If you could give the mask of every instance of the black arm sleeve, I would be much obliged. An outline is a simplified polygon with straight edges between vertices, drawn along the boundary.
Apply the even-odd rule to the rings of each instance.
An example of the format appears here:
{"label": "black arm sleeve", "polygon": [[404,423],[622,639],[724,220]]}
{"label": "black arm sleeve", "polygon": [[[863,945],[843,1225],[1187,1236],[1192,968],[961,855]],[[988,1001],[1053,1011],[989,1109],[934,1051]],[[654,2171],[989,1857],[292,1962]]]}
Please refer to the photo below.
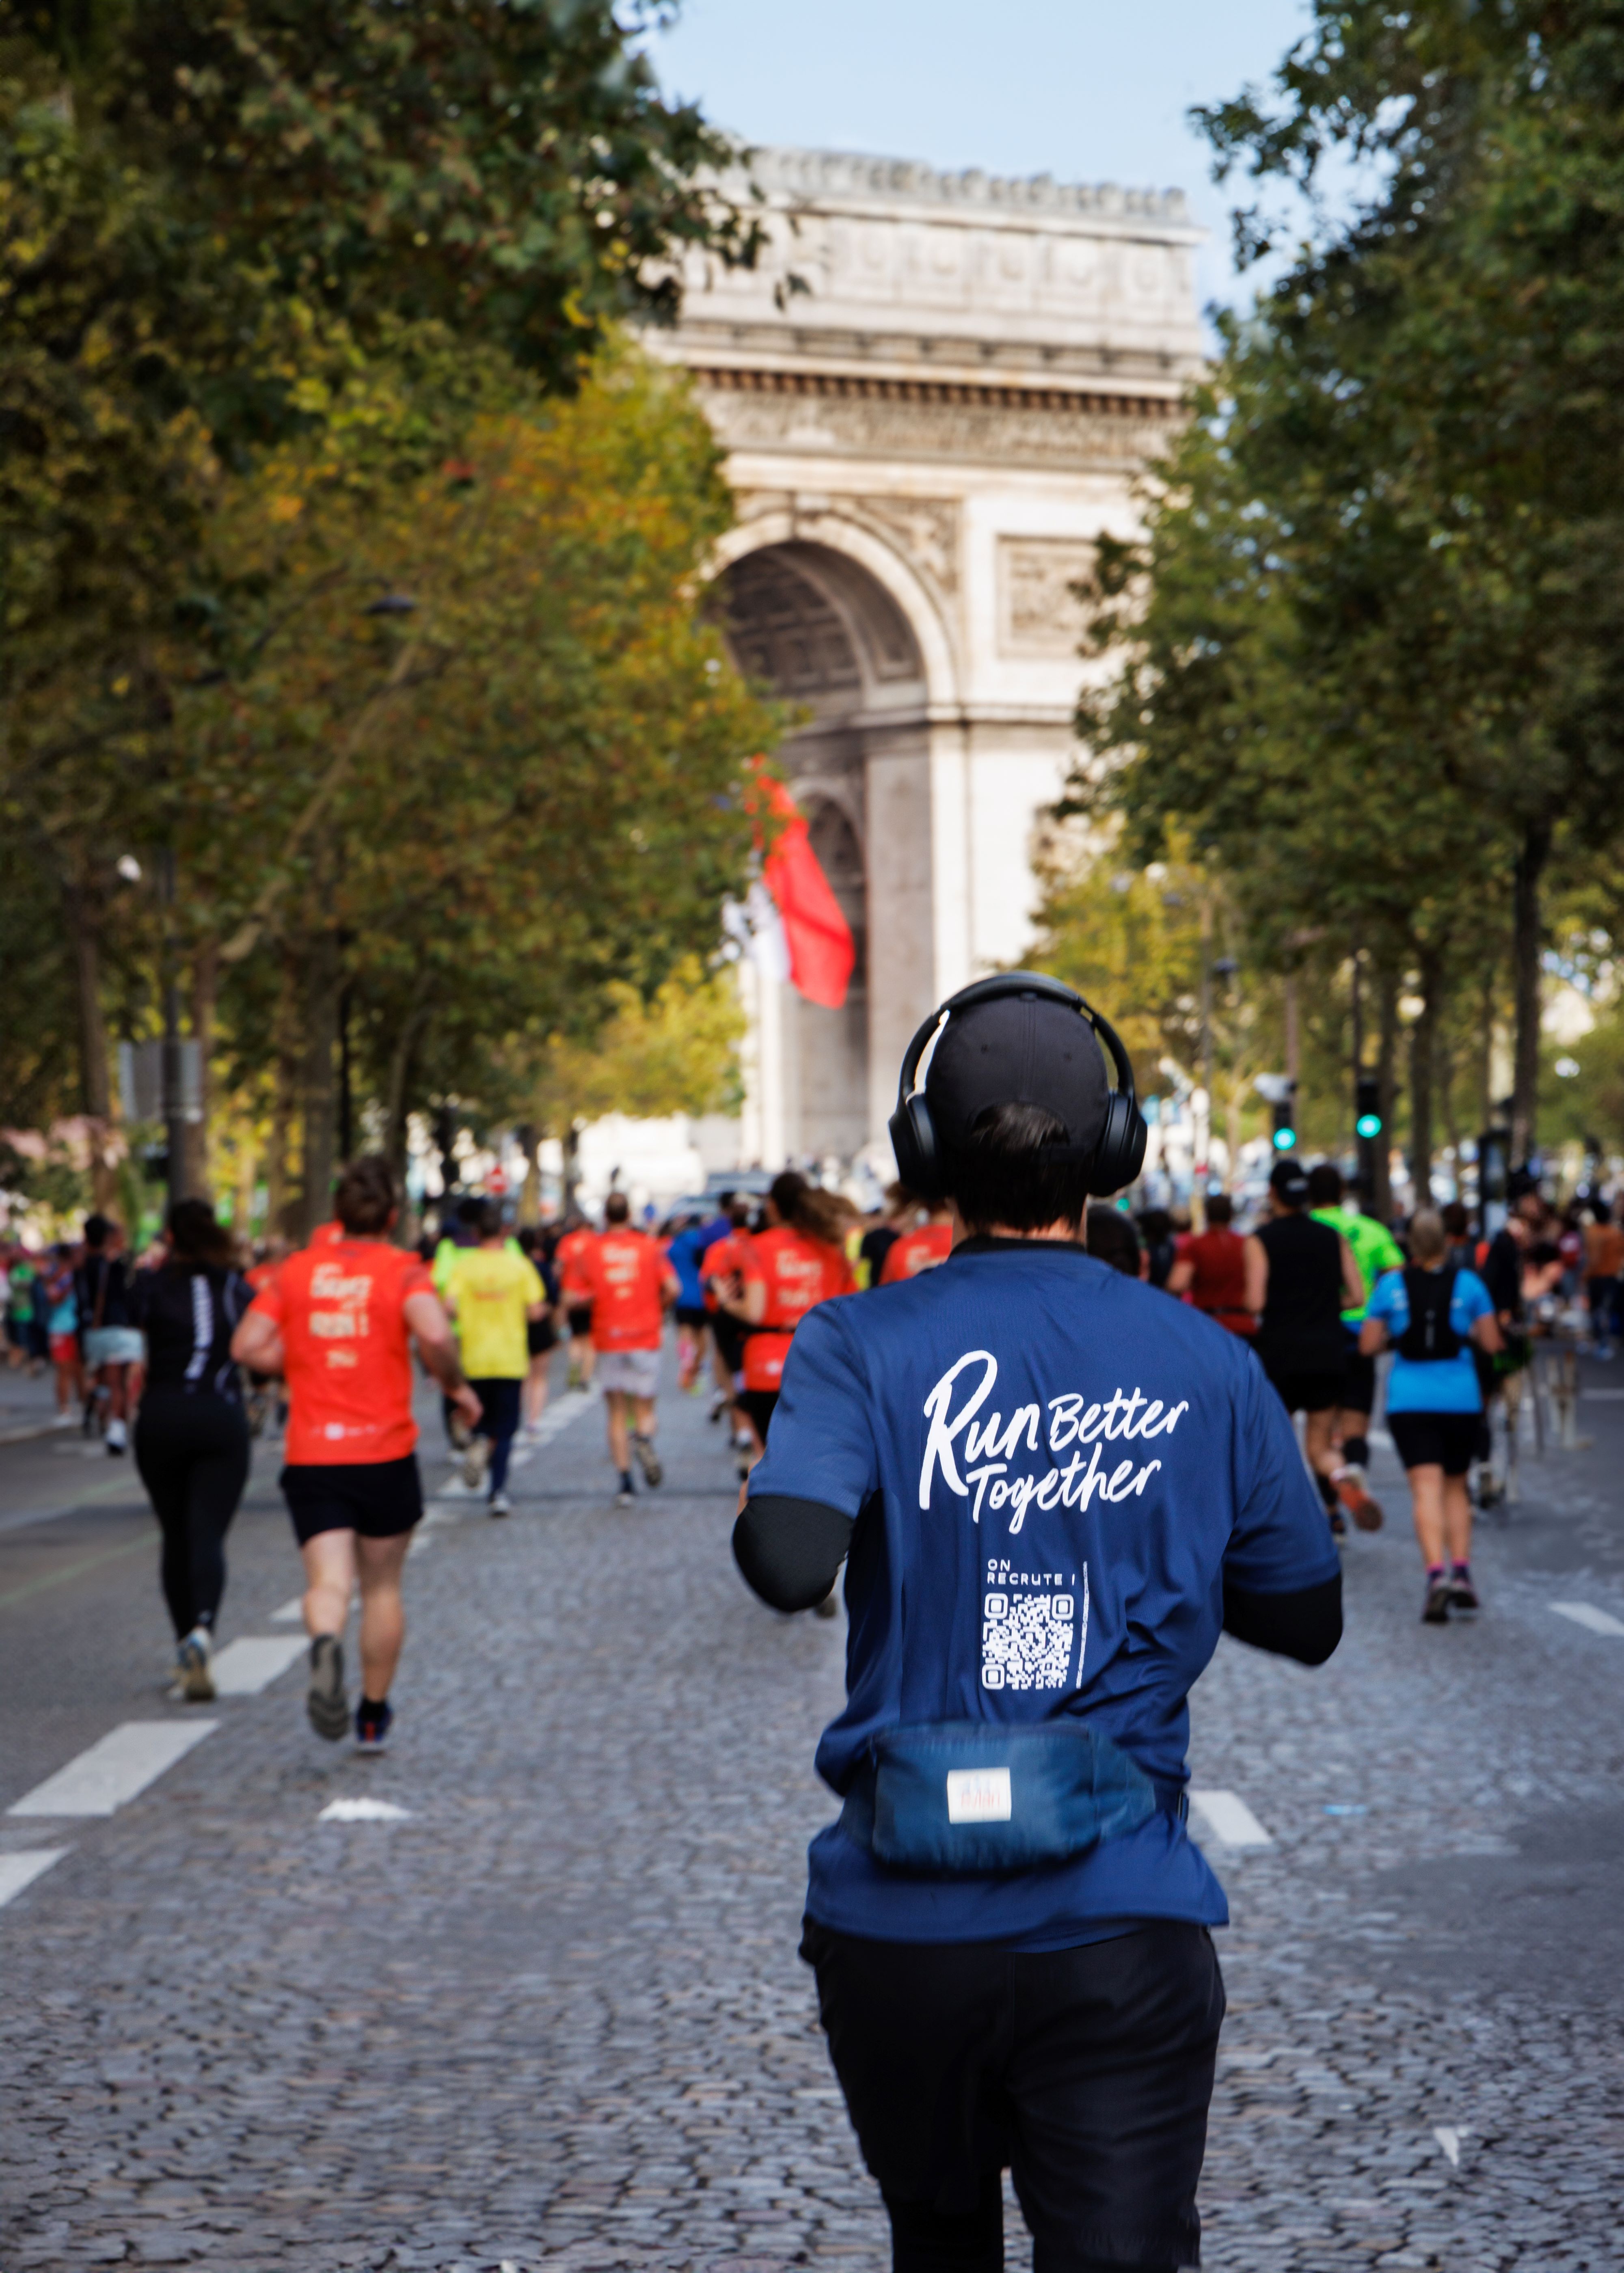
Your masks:
{"label": "black arm sleeve", "polygon": [[1341,1572],[1315,1587],[1285,1594],[1259,1594],[1238,1588],[1225,1578],[1223,1629],[1238,1639],[1271,1653],[1283,1654],[1308,1665],[1320,1665],[1333,1654],[1342,1635]]}
{"label": "black arm sleeve", "polygon": [[732,1535],[735,1561],[750,1588],[773,1609],[787,1612],[810,1609],[829,1594],[850,1546],[854,1526],[853,1519],[825,1504],[783,1496],[764,1495],[748,1499]]}

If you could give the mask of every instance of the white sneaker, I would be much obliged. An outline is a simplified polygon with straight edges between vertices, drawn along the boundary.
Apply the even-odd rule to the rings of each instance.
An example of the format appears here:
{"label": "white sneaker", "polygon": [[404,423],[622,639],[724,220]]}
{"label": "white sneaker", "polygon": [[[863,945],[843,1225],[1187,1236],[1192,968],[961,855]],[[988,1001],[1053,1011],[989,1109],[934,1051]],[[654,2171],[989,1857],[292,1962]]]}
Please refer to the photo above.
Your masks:
{"label": "white sneaker", "polygon": [[477,1436],[470,1443],[462,1461],[461,1473],[463,1483],[470,1490],[477,1490],[483,1482],[489,1463],[492,1449],[491,1439]]}
{"label": "white sneaker", "polygon": [[56,1429],[71,1428],[76,1425],[73,1414],[66,1412],[57,1412],[53,1417],[51,1426]]}
{"label": "white sneaker", "polygon": [[493,1517],[505,1517],[511,1513],[512,1503],[506,1490],[494,1493],[489,1503],[489,1512]]}
{"label": "white sneaker", "polygon": [[177,1683],[183,1695],[189,1701],[207,1702],[214,1700],[216,1693],[212,1671],[212,1640],[207,1630],[199,1626],[179,1644],[177,1654]]}
{"label": "white sneaker", "polygon": [[106,1448],[109,1455],[122,1455],[127,1449],[126,1423],[119,1418],[108,1421],[105,1435]]}

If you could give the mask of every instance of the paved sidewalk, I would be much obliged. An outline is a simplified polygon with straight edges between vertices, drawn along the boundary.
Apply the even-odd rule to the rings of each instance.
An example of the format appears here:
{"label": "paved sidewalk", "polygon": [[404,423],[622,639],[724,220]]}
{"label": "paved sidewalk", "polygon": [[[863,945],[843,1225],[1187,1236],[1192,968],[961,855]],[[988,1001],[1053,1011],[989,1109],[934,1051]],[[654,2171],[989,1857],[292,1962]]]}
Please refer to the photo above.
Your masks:
{"label": "paved sidewalk", "polygon": [[[726,1446],[695,1400],[663,1399],[665,1487],[614,1512],[597,1399],[570,1399],[568,1424],[516,1474],[511,1520],[447,1502],[411,1562],[398,1742],[381,1761],[322,1745],[304,1725],[299,1669],[207,1711],[214,1731],[107,1819],[0,1818],[0,1888],[22,1854],[69,1850],[0,1911],[0,2263],[6,2270],[121,2263],[223,2269],[673,2269],[883,2268],[885,2220],[853,2145],[795,1951],[806,1839],[834,1810],[809,1767],[816,1733],[840,1698],[843,1624],[776,1618],[745,1593],[727,1553],[733,1492]],[[1614,2272],[1624,2262],[1617,2167],[1624,2125],[1624,1554],[1617,1480],[1624,1410],[1586,1407],[1593,1449],[1525,1472],[1526,1504],[1481,1540],[1482,1619],[1437,1632],[1418,1625],[1419,1572],[1396,1465],[1378,1455],[1388,1530],[1347,1550],[1348,1639],[1333,1665],[1312,1675],[1226,1643],[1195,1699],[1195,1786],[1243,1802],[1271,1843],[1229,1849],[1213,1836],[1224,1806],[1195,1819],[1230,1893],[1235,1924],[1220,1940],[1230,2000],[1202,2201],[1207,2267],[1235,2273],[1422,2267]],[[124,1722],[188,1722],[157,1691],[166,1647],[150,1521],[126,1500],[0,1534],[0,1808]],[[298,1567],[274,1496],[271,1453],[233,1536],[228,1637],[284,1634]],[[400,1808],[395,1820],[321,1820],[335,1799]],[[1010,2264],[1030,2262],[1011,2213]]]}

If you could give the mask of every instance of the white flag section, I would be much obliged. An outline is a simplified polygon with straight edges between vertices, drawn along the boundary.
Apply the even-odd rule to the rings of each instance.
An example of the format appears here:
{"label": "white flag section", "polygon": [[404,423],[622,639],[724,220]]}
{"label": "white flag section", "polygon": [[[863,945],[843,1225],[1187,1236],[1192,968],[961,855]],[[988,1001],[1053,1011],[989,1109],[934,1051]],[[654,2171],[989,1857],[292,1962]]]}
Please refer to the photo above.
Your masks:
{"label": "white flag section", "polygon": [[763,884],[758,881],[751,885],[745,904],[729,901],[722,911],[723,931],[737,944],[741,955],[755,964],[765,978],[781,984],[790,979],[790,959],[782,919],[774,901]]}

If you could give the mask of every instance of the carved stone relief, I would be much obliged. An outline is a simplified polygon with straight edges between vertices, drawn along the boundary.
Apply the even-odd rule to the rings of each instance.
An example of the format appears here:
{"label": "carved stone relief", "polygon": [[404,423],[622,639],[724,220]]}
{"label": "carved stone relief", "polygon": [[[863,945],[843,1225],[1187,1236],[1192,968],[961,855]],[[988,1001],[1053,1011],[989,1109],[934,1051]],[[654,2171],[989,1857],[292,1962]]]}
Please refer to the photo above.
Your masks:
{"label": "carved stone relief", "polygon": [[998,642],[1000,652],[1011,657],[1071,656],[1077,653],[1086,619],[1084,608],[1070,588],[1090,572],[1094,553],[1088,544],[1070,539],[1000,537],[997,551]]}

